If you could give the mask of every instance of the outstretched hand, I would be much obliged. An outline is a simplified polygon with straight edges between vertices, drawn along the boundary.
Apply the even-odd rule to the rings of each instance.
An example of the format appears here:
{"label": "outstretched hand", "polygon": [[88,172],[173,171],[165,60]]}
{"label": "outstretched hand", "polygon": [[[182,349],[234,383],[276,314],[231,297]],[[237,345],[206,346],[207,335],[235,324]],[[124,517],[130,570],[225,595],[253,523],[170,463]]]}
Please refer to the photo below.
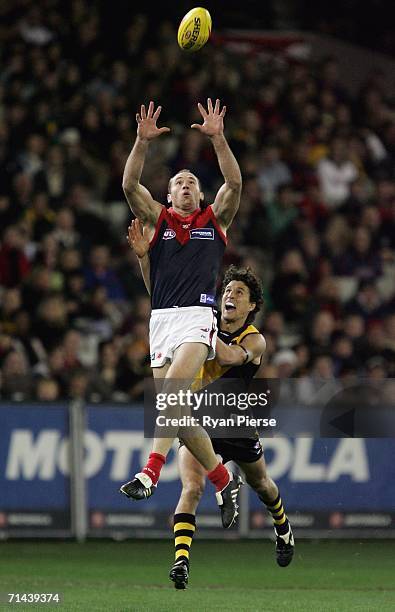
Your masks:
{"label": "outstretched hand", "polygon": [[170,128],[166,127],[158,128],[156,124],[162,109],[159,105],[154,113],[154,102],[150,101],[147,112],[145,106],[146,105],[141,105],[140,113],[136,113],[136,120],[138,125],[137,132],[138,136],[143,139],[151,140],[164,133],[170,131]]}
{"label": "outstretched hand", "polygon": [[143,258],[147,253],[149,249],[149,240],[147,236],[148,230],[147,226],[143,226],[138,218],[134,219],[136,220],[132,220],[131,224],[128,228],[128,232],[127,239],[129,246],[133,249],[139,259]]}
{"label": "outstretched hand", "polygon": [[223,118],[224,118],[226,111],[226,106],[223,106],[222,110],[220,110],[220,100],[217,98],[214,109],[211,98],[208,98],[207,103],[207,112],[202,104],[198,103],[198,108],[204,121],[203,124],[192,124],[190,128],[198,129],[202,133],[210,137],[223,134],[224,126]]}

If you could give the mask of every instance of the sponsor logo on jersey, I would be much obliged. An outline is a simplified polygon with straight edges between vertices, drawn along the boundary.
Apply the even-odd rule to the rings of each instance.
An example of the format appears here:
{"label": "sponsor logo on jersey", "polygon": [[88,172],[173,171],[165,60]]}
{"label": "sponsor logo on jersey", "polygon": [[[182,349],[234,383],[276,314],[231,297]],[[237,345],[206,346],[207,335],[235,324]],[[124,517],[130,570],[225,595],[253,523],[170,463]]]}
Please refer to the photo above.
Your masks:
{"label": "sponsor logo on jersey", "polygon": [[190,239],[214,240],[214,228],[195,228],[190,230]]}
{"label": "sponsor logo on jersey", "polygon": [[186,223],[188,224],[183,224],[182,227],[184,229],[188,229],[190,227],[190,223]]}
{"label": "sponsor logo on jersey", "polygon": [[201,294],[200,297],[200,303],[209,304],[214,304],[215,300],[215,296],[214,295],[206,294]]}
{"label": "sponsor logo on jersey", "polygon": [[176,234],[176,232],[172,229],[166,229],[163,235],[163,240],[169,240],[175,238]]}

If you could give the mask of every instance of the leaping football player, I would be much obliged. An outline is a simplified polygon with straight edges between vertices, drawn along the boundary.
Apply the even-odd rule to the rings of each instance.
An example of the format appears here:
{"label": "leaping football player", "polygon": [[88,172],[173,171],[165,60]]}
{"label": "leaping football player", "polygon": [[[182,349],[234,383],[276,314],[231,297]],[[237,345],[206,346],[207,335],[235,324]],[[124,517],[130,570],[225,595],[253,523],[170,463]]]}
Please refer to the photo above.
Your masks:
{"label": "leaping football player", "polygon": [[[202,208],[201,203],[204,197],[198,177],[188,170],[182,170],[170,179],[167,198],[171,207],[167,208],[155,200],[140,180],[149,143],[170,129],[166,127],[157,128],[157,123],[161,110],[160,105],[156,110],[152,101],[137,114],[137,137],[124,169],[123,189],[131,209],[144,225],[150,242],[149,252],[151,297],[150,342],[151,364],[155,380],[161,379],[164,393],[175,393],[187,390],[205,362],[214,358],[217,330],[214,308],[216,285],[226,243],[226,233],[239,207],[242,182],[240,169],[224,135],[224,118],[226,110],[217,99],[214,106],[209,97],[206,109],[199,103],[198,108],[204,123],[190,126],[210,138],[224,179],[212,205]],[[132,480],[121,486],[121,492],[134,499],[144,499],[154,494],[163,464],[175,438],[182,438],[185,444],[205,470],[215,488],[224,528],[231,527],[237,515],[237,497],[242,482],[240,477],[232,473],[218,460],[207,432],[202,427],[172,427],[165,437],[155,434],[152,450],[146,465]]]}

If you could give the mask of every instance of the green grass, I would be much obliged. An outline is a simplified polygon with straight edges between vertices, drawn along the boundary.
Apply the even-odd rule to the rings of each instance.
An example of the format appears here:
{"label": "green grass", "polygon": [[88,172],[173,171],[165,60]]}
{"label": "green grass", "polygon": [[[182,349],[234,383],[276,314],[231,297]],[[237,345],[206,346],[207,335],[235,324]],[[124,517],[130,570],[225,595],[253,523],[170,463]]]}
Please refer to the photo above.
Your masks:
{"label": "green grass", "polygon": [[90,542],[84,545],[68,542],[6,542],[0,544],[0,592],[61,592],[64,598],[61,605],[2,605],[3,610],[27,610],[96,611],[199,612],[212,611],[258,611],[279,612],[284,610],[309,612],[326,611],[395,611],[395,542],[387,541],[344,541],[298,542],[294,561],[289,568],[280,568],[275,564],[272,543],[259,541],[197,541],[192,545],[190,586],[186,591],[176,591],[168,579],[168,571],[173,559],[171,541],[139,541],[116,543],[108,541]]}

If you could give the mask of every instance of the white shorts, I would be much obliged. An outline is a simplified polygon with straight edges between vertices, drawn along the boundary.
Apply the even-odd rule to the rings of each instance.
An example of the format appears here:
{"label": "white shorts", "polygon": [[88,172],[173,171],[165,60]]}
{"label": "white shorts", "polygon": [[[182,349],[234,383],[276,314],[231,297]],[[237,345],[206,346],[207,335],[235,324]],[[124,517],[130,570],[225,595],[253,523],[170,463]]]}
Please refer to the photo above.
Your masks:
{"label": "white shorts", "polygon": [[215,347],[217,335],[217,320],[214,312],[210,307],[193,306],[187,307],[160,309],[152,310],[150,321],[150,341],[151,367],[162,367],[167,360],[173,361],[174,352],[182,343],[203,343],[209,347],[208,359],[213,359],[215,355]]}

